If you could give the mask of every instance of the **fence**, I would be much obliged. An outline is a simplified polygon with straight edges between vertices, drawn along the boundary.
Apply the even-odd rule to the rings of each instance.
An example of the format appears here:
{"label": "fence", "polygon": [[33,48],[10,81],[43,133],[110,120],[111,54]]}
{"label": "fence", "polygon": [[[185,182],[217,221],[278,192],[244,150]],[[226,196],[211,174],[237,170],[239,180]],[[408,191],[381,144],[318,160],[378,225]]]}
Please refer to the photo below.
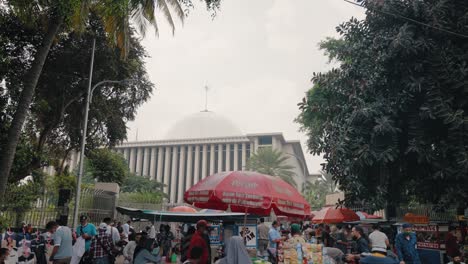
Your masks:
{"label": "fence", "polygon": [[[73,221],[73,210],[75,206],[73,195],[72,195],[64,207],[58,207],[59,196],[58,192],[45,192],[42,196],[32,203],[30,207],[31,209],[24,212],[12,211],[4,211],[0,212],[0,216],[3,223],[0,223],[0,225],[7,226],[15,226],[24,221],[25,223],[30,224],[34,227],[39,228],[44,228],[47,222],[59,219],[61,215],[68,215],[68,225],[72,225]],[[115,208],[117,196],[115,193],[89,188],[82,188],[79,213],[88,215],[91,222],[98,224],[104,217],[114,217]]]}

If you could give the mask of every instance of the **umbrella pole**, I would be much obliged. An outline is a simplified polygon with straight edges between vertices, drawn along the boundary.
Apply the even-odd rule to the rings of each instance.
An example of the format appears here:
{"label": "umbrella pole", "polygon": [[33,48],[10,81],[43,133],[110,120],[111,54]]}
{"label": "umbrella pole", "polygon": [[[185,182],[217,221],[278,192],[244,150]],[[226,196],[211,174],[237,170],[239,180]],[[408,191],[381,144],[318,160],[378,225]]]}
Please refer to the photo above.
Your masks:
{"label": "umbrella pole", "polygon": [[244,218],[242,237],[245,243],[245,238],[246,234],[245,229],[246,231],[247,214],[248,210],[246,206],[245,211]]}

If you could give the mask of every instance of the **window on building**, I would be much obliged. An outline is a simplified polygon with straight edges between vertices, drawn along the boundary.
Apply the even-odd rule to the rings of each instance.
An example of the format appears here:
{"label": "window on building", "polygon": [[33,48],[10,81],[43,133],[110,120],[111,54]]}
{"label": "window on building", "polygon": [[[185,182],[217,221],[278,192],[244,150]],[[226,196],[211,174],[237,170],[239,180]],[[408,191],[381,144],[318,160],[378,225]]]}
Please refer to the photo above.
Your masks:
{"label": "window on building", "polygon": [[206,166],[207,170],[206,168],[207,175],[202,176],[205,177],[209,175],[210,173],[210,165],[211,157],[210,159],[211,155],[211,148],[209,144],[207,147],[207,153]]}
{"label": "window on building", "polygon": [[229,167],[232,172],[234,169],[234,162],[235,154],[236,154],[234,150],[234,146],[235,146],[234,144],[230,144],[230,158],[229,162],[230,166]]}
{"label": "window on building", "polygon": [[259,144],[260,145],[272,145],[272,136],[261,136],[258,138]]}
{"label": "window on building", "polygon": [[199,170],[198,177],[197,181],[200,181],[202,179],[203,175],[203,169],[202,171],[203,165],[203,146],[200,146],[199,149],[199,163],[198,168]]}
{"label": "window on building", "polygon": [[214,172],[217,173],[218,171],[218,163],[219,157],[218,159],[219,148],[217,144],[215,147],[215,154],[214,159],[215,157],[214,166]]}
{"label": "window on building", "polygon": [[238,170],[244,170],[244,168],[242,166],[242,144],[238,144],[238,151],[237,156],[238,154],[238,161],[237,159],[238,165],[237,163]]}
{"label": "window on building", "polygon": [[222,145],[222,166],[221,171],[226,171],[226,163],[230,161],[227,161],[226,150],[226,148],[227,150],[226,145]]}

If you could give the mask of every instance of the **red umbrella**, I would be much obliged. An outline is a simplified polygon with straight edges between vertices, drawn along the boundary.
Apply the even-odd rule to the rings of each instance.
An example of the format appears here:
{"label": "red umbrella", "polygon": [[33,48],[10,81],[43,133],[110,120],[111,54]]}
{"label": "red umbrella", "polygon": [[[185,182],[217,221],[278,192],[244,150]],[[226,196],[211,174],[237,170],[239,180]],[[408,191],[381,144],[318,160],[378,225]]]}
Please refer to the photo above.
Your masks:
{"label": "red umbrella", "polygon": [[246,212],[257,215],[269,215],[272,209],[277,215],[296,216],[304,217],[310,214],[310,206],[295,188],[290,185],[279,178],[254,172],[235,171],[233,172],[224,172],[212,175],[204,179],[185,192],[184,196],[184,200],[188,203],[200,208],[223,210],[230,208],[232,212]]}
{"label": "red umbrella", "polygon": [[317,212],[313,219],[312,218],[313,223],[325,223],[329,224],[334,223],[339,223],[346,222],[359,221],[360,217],[353,211],[349,209],[345,208],[338,208],[336,209],[332,207],[327,207]]}
{"label": "red umbrella", "polygon": [[176,206],[178,207],[174,207],[169,210],[171,212],[177,212],[192,213],[196,213],[197,211],[193,208],[186,206]]}

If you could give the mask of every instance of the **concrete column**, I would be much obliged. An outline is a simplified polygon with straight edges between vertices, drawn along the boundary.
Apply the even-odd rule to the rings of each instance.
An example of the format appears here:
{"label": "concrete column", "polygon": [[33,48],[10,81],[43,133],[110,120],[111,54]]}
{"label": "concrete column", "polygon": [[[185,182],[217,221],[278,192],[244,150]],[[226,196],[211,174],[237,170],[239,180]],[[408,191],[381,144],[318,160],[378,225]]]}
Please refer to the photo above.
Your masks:
{"label": "concrete column", "polygon": [[246,159],[247,154],[246,149],[247,145],[246,143],[242,143],[242,166],[241,170],[246,170],[246,165],[247,157]]}
{"label": "concrete column", "polygon": [[168,194],[169,192],[169,180],[170,174],[169,174],[171,166],[170,162],[171,156],[171,147],[166,147],[165,150],[165,159],[164,172],[164,176],[163,181],[166,186],[164,188],[164,193]]}
{"label": "concrete column", "polygon": [[135,173],[140,176],[142,175],[142,171],[143,155],[143,148],[139,147],[137,150],[137,157]]}
{"label": "concrete column", "polygon": [[199,150],[200,152],[200,147],[201,146],[197,145],[195,147],[194,168],[193,185],[194,185],[198,182],[199,176],[199,167],[200,155]]}
{"label": "concrete column", "polygon": [[151,148],[151,154],[150,167],[149,176],[151,180],[154,180],[156,175],[155,171],[156,167],[157,157],[157,152],[155,147]]}
{"label": "concrete column", "polygon": [[179,162],[178,180],[177,184],[178,188],[178,193],[177,198],[175,202],[183,202],[183,196],[185,191],[184,187],[185,177],[185,146],[181,146],[181,150]]}
{"label": "concrete column", "polygon": [[129,148],[125,148],[123,154],[124,152],[124,157],[127,161],[128,162],[129,161],[129,157],[130,149]]}
{"label": "concrete column", "polygon": [[146,177],[150,176],[148,170],[150,166],[149,167],[150,157],[150,153],[151,149],[149,148],[145,148],[144,151],[143,161],[143,165],[142,176],[146,176]]}
{"label": "concrete column", "polygon": [[162,183],[163,179],[163,159],[164,159],[163,155],[164,151],[163,147],[158,147],[158,154],[157,167],[157,171],[156,178],[158,182]]}
{"label": "concrete column", "polygon": [[252,148],[252,144],[251,147],[251,153],[256,153],[258,149],[259,143],[259,138],[257,137],[256,136],[254,140],[253,151]]}
{"label": "concrete column", "polygon": [[238,152],[238,145],[236,142],[234,145],[234,167],[232,169],[235,171],[239,170],[238,165],[238,161],[239,157]]}
{"label": "concrete column", "polygon": [[170,200],[172,202],[176,202],[176,197],[177,183],[177,167],[178,149],[175,145],[172,149],[172,156],[171,167],[172,165],[171,173]]}
{"label": "concrete column", "polygon": [[202,162],[202,175],[200,175],[199,180],[201,180],[206,177],[208,176],[207,166],[208,160],[208,145],[204,144],[206,145],[203,145]]}
{"label": "concrete column", "polygon": [[136,152],[136,148],[131,148],[129,158],[129,165],[130,171],[131,173],[135,173],[135,162]]}
{"label": "concrete column", "polygon": [[185,188],[186,190],[192,187],[193,176],[193,168],[192,163],[193,155],[193,149],[192,145],[189,145],[187,151],[187,162],[186,173],[185,184]]}
{"label": "concrete column", "polygon": [[226,171],[231,171],[230,160],[231,156],[230,149],[230,144],[226,144],[226,161],[225,159],[226,165]]}
{"label": "concrete column", "polygon": [[212,144],[210,146],[210,170],[209,174],[211,175],[215,173],[215,146],[216,145]]}
{"label": "concrete column", "polygon": [[222,172],[223,158],[223,144],[218,144],[218,166],[217,173]]}

